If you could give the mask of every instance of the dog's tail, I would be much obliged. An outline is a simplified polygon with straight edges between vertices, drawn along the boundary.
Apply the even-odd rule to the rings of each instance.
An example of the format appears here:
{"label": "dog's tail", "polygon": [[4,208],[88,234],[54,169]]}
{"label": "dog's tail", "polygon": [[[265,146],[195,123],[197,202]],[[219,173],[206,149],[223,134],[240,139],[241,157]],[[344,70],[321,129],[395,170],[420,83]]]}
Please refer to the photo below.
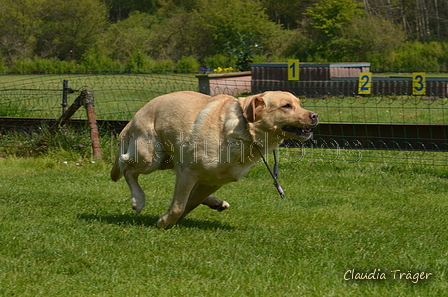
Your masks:
{"label": "dog's tail", "polygon": [[123,175],[119,164],[120,160],[118,159],[121,157],[117,156],[113,166],[110,173],[111,179],[114,181],[118,181],[122,176]]}
{"label": "dog's tail", "polygon": [[127,131],[129,128],[130,123],[128,123],[125,127],[120,134],[119,139],[120,140],[118,152],[113,166],[110,173],[111,179],[114,181],[118,181],[123,175],[123,169],[121,157],[122,153],[123,152],[127,151],[128,143],[126,143],[126,135]]}

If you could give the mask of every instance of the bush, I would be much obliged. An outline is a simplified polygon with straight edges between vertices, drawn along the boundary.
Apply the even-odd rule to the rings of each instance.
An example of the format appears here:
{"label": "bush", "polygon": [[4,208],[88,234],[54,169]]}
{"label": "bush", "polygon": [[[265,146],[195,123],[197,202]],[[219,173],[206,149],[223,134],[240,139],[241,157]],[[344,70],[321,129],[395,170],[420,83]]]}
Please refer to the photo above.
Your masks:
{"label": "bush", "polygon": [[250,70],[250,65],[253,61],[254,57],[262,48],[256,41],[252,33],[246,34],[242,34],[238,32],[237,36],[234,40],[227,42],[227,51],[236,61],[236,69],[240,71],[246,71]]}
{"label": "bush", "polygon": [[128,71],[146,72],[154,68],[155,64],[154,60],[150,57],[140,52],[136,52],[138,53],[132,53],[130,58],[128,62],[126,63],[125,68]]}
{"label": "bush", "polygon": [[0,76],[1,74],[5,74],[7,73],[9,69],[6,64],[7,63],[5,63],[2,61],[0,61]]}
{"label": "bush", "polygon": [[197,59],[193,58],[195,57],[190,57],[182,56],[179,60],[176,67],[179,72],[184,73],[196,73],[199,71],[200,65],[200,64]]}
{"label": "bush", "polygon": [[386,62],[393,70],[404,71],[431,71],[433,72],[446,71],[448,64],[448,55],[447,51],[448,47],[448,43],[438,42],[430,42],[426,43],[418,41],[410,41],[396,48],[390,57]]}
{"label": "bush", "polygon": [[215,69],[219,67],[226,67],[231,66],[235,63],[229,57],[222,54],[216,54],[216,55],[209,57],[204,58],[203,61],[204,65],[206,69],[208,68]]}
{"label": "bush", "polygon": [[16,72],[20,74],[32,73],[32,61],[29,59],[19,59],[15,61],[12,67],[12,71]]}
{"label": "bush", "polygon": [[7,72],[8,68],[5,62],[4,62],[2,53],[0,50],[0,74],[5,74]]}
{"label": "bush", "polygon": [[[32,59],[17,59],[11,68],[11,70],[20,74],[47,74],[70,73],[74,73],[78,71],[78,66],[75,61],[61,61],[56,58],[52,58],[46,59],[36,56]],[[5,73],[8,69],[5,64],[3,69],[0,62],[0,73]]]}
{"label": "bush", "polygon": [[93,71],[110,70],[120,70],[121,66],[119,62],[115,61],[109,57],[104,54],[100,53],[95,52],[97,51],[92,50],[83,55],[83,61],[81,64],[81,70],[86,71],[90,71],[95,70]]}
{"label": "bush", "polygon": [[163,59],[165,60],[161,60],[155,61],[154,65],[152,69],[153,71],[158,72],[169,72],[175,69],[176,64],[175,63],[172,59]]}
{"label": "bush", "polygon": [[74,73],[78,72],[78,66],[76,62],[77,61],[71,60],[73,61],[57,61],[56,65],[55,66],[55,73]]}

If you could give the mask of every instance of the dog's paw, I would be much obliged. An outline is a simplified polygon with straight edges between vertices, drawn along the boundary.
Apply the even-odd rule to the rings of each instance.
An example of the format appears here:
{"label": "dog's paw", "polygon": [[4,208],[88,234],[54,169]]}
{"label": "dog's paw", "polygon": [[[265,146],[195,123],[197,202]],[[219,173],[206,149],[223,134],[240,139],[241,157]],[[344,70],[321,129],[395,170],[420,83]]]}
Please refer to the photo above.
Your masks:
{"label": "dog's paw", "polygon": [[132,208],[136,211],[137,214],[140,213],[143,208],[144,208],[145,203],[144,199],[143,202],[141,199],[139,200],[133,197],[131,199],[132,204]]}
{"label": "dog's paw", "polygon": [[230,204],[228,202],[224,201],[223,200],[221,206],[220,206],[217,208],[215,209],[219,212],[221,212],[228,209],[230,206]]}
{"label": "dog's paw", "polygon": [[157,228],[164,229],[169,229],[173,227],[177,221],[174,221],[170,220],[169,216],[170,215],[166,214],[159,218],[159,219],[157,223]]}

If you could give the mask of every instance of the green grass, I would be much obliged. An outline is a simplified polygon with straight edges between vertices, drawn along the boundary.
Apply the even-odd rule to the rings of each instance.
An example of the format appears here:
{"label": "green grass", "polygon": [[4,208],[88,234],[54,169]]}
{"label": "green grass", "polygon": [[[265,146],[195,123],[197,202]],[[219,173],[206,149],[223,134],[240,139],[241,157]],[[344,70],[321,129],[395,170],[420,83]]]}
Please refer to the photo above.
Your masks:
{"label": "green grass", "polygon": [[413,96],[401,96],[397,97],[389,96],[383,96],[381,97],[351,97],[339,98],[335,97],[324,99],[304,99],[303,105],[307,108],[317,112],[319,116],[324,122],[337,123],[383,123],[406,124],[447,124],[448,114],[448,98],[439,98],[435,100],[423,99]]}
{"label": "green grass", "polygon": [[[0,159],[0,292],[0,296],[298,296],[445,296],[448,291],[448,233],[446,229],[448,222],[448,174],[447,167],[423,167],[388,166],[381,164],[311,162],[307,161],[281,163],[281,182],[288,196],[283,200],[279,198],[263,165],[258,163],[242,181],[225,186],[216,194],[231,204],[229,211],[220,213],[201,206],[171,230],[157,230],[154,224],[168,207],[174,180],[172,173],[165,171],[142,177],[141,182],[148,196],[147,206],[139,216],[131,210],[126,183],[122,180],[114,184],[108,177],[110,165],[106,162],[91,163],[88,159],[74,159],[58,152],[46,157],[17,159],[11,157]],[[344,280],[344,274],[351,269],[361,272],[370,272],[377,268],[386,273],[387,280],[366,281]],[[394,280],[391,270],[433,273],[429,280],[416,283],[406,280]]]}

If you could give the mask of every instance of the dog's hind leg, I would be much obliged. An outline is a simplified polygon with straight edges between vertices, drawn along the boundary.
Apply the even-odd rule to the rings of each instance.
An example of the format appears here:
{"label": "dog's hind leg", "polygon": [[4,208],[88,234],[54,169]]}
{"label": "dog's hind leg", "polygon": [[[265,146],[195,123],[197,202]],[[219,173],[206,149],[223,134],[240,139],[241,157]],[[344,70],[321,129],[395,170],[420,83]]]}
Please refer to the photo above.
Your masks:
{"label": "dog's hind leg", "polygon": [[131,192],[131,196],[132,208],[139,214],[145,205],[145,194],[138,181],[139,174],[148,174],[163,167],[166,164],[158,162],[154,160],[153,162],[144,162],[129,164],[125,164],[123,170],[123,174]]}
{"label": "dog's hind leg", "polygon": [[138,214],[142,210],[145,205],[145,194],[138,182],[138,176],[144,172],[140,172],[140,170],[130,167],[126,166],[124,169],[124,176],[131,192],[131,197],[132,207]]}
{"label": "dog's hind leg", "polygon": [[[138,178],[140,174],[148,174],[158,169],[168,168],[170,164],[164,164],[170,160],[163,151],[157,152],[154,144],[159,142],[152,135],[154,134],[147,132],[149,133],[136,133],[137,137],[132,134],[126,138],[126,134],[119,136],[123,139],[120,149],[119,155],[117,159],[117,165],[114,165],[114,168],[117,166],[122,168],[121,172],[125,178],[131,192],[132,208],[138,213],[142,210],[145,205],[145,194],[138,182]],[[117,169],[113,170],[110,176],[115,177]]]}
{"label": "dog's hind leg", "polygon": [[214,209],[220,212],[225,210],[229,208],[230,207],[229,203],[218,198],[213,196],[209,196],[201,203],[205,205],[206,205],[212,209]]}

